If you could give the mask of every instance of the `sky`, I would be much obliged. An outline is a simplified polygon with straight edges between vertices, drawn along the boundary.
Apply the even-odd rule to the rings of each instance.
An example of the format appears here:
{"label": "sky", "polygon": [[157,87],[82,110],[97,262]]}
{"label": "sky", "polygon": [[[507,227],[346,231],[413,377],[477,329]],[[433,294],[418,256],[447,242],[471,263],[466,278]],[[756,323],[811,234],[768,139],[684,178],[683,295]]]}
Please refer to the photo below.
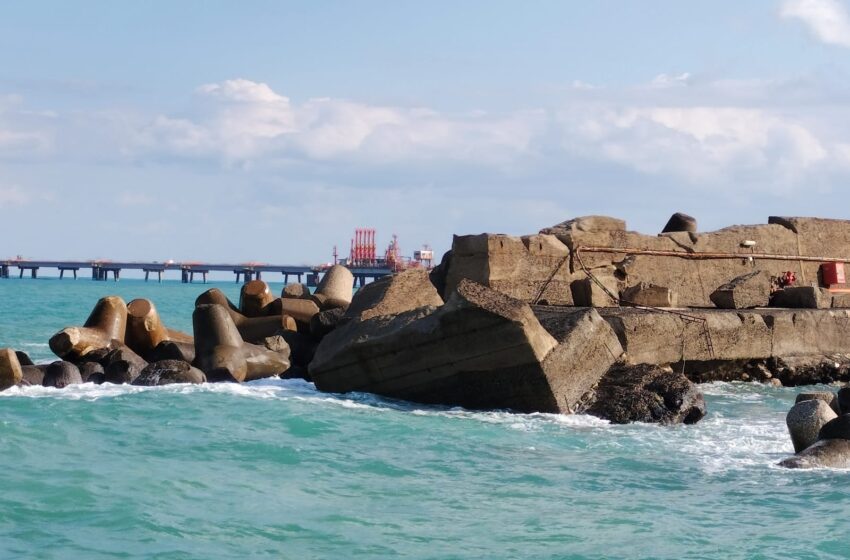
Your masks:
{"label": "sky", "polygon": [[329,261],[335,244],[344,255],[355,227],[375,227],[381,248],[397,233],[404,255],[429,243],[438,254],[450,248],[453,234],[491,233],[528,234],[576,216],[600,214],[625,218],[630,229],[656,234],[676,210],[695,216],[703,232],[739,223],[765,223],[769,215],[808,215],[850,219],[850,0],[623,0],[506,2],[497,0],[433,1],[60,2],[34,1],[0,3],[0,257],[229,262],[316,264]]}

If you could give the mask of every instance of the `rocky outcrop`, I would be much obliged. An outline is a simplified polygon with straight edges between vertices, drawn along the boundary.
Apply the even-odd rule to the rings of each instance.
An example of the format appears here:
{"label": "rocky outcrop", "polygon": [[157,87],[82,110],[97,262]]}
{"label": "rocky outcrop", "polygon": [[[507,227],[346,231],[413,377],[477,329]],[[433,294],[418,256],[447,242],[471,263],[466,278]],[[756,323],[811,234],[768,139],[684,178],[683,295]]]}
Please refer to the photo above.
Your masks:
{"label": "rocky outcrop", "polygon": [[588,398],[592,403],[587,407],[586,412],[618,424],[641,422],[669,424],[693,424],[705,417],[706,409],[704,397],[697,387],[682,374],[656,366],[644,364],[631,366],[621,364],[613,367],[603,376],[593,393]]}

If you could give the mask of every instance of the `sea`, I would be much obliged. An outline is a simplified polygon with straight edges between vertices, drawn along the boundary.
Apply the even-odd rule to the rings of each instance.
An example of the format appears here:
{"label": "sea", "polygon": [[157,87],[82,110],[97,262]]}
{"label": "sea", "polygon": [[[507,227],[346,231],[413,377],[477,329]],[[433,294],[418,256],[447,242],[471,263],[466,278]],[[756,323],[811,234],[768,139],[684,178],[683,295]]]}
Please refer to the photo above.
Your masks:
{"label": "sea", "polygon": [[[849,558],[850,474],[836,470],[790,471],[775,465],[793,451],[783,419],[801,388],[775,388],[757,384],[719,383],[704,385],[709,415],[695,426],[611,425],[594,417],[465,410],[387,400],[368,394],[325,394],[306,381],[270,379],[246,384],[177,385],[155,388],[84,384],[61,390],[39,387],[13,388],[0,395],[0,559],[337,559],[360,558],[469,559],[690,558]],[[212,285],[237,299],[239,286],[233,283],[193,284],[14,278],[0,281],[0,346],[24,350],[39,362],[53,361],[46,340],[62,327],[82,323],[98,298],[107,295],[153,299],[168,326],[190,331],[194,298]]]}

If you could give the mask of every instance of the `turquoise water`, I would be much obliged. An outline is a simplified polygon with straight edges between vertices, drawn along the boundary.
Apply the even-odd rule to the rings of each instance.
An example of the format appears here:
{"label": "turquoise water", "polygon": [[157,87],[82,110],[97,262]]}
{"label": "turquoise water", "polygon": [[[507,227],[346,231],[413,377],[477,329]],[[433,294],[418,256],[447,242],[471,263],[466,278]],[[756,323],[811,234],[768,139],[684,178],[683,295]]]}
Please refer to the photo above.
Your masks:
{"label": "turquoise water", "polygon": [[[791,451],[783,420],[797,390],[742,384],[705,385],[710,415],[692,427],[612,426],[591,417],[472,412],[391,402],[368,395],[326,396],[305,382],[270,380],[246,385],[175,386],[156,388],[81,385],[63,391],[33,387],[0,393],[0,473],[0,558],[296,558],[847,558],[846,520],[850,511],[850,475],[841,471],[785,471],[773,465]],[[98,296],[152,297],[169,325],[188,330],[193,302],[202,285],[14,280],[0,280],[0,345],[25,348],[40,360],[49,359],[45,340],[63,325],[81,322]],[[232,283],[218,285],[234,297],[238,288]]]}

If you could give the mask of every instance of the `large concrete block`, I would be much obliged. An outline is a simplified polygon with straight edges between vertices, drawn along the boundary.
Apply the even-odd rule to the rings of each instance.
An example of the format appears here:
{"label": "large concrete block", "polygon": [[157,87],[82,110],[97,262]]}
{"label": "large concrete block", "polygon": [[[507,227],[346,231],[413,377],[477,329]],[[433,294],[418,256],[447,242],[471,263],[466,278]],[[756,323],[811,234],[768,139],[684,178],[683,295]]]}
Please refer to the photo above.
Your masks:
{"label": "large concrete block", "polygon": [[451,261],[447,271],[444,299],[448,298],[462,280],[467,279],[488,287],[525,302],[546,302],[552,304],[573,304],[570,284],[575,278],[570,269],[570,254],[568,248],[555,237],[550,235],[533,235],[520,238],[504,235],[483,234],[466,236],[454,236]]}
{"label": "large concrete block", "polygon": [[815,286],[797,286],[793,287],[788,287],[773,294],[770,300],[770,306],[778,308],[801,309],[826,309],[832,307],[832,296],[828,290]]}
{"label": "large concrete block", "polygon": [[643,283],[639,283],[624,290],[621,297],[623,301],[634,305],[650,307],[667,308],[673,308],[678,307],[678,295],[670,289],[666,287]]}
{"label": "large concrete block", "polygon": [[719,309],[743,309],[761,307],[766,307],[770,301],[771,279],[764,271],[758,270],[738,277],[721,286],[710,295],[710,299]]}
{"label": "large concrete block", "polygon": [[565,412],[572,410],[578,395],[583,394],[620,354],[619,341],[594,310],[586,310],[556,339],[541,325],[527,304],[465,279],[441,308],[424,307],[393,316],[379,316],[360,322],[350,322],[336,329],[322,341],[310,366],[310,373],[319,390],[335,392],[364,391],[413,401],[463,406],[478,409],[508,408],[520,411]]}
{"label": "large concrete block", "polygon": [[615,277],[609,274],[594,274],[596,281],[590,278],[584,278],[573,282],[571,287],[574,304],[580,307],[614,307],[619,304],[618,300],[614,298],[618,295],[618,283]]}

